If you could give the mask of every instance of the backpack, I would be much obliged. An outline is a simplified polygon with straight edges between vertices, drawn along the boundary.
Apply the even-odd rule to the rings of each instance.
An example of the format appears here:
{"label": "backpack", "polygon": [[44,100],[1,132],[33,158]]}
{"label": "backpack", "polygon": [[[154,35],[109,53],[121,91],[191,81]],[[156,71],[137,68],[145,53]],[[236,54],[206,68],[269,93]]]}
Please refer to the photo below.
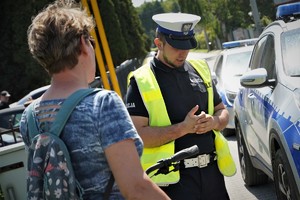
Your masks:
{"label": "backpack", "polygon": [[49,131],[50,132],[40,133],[37,128],[33,110],[35,102],[30,104],[27,113],[29,135],[31,143],[28,150],[28,163],[27,194],[27,199],[64,199],[73,200],[82,199],[83,190],[79,183],[76,179],[67,147],[63,141],[59,136],[63,129],[65,124],[76,105],[86,96],[94,92],[100,91],[98,89],[82,89],[73,93],[70,97],[65,100],[55,118]]}

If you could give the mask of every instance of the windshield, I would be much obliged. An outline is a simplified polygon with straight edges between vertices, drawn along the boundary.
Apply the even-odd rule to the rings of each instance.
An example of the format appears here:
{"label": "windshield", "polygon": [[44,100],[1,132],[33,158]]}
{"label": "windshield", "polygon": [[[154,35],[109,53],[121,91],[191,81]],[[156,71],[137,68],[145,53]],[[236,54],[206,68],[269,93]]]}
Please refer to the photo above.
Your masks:
{"label": "windshield", "polygon": [[252,50],[247,52],[244,52],[233,54],[227,56],[226,62],[222,70],[222,74],[223,78],[225,75],[226,77],[231,76],[240,76],[247,70],[249,63]]}
{"label": "windshield", "polygon": [[289,76],[300,76],[300,47],[300,29],[296,29],[288,32],[283,33],[281,37],[282,41],[282,58],[283,60],[285,73]]}

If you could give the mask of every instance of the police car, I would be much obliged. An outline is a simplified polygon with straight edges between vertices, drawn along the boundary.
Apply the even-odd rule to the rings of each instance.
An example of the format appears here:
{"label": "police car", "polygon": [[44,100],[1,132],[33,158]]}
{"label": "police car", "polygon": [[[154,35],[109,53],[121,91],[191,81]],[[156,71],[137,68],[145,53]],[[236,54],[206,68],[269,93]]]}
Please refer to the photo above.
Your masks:
{"label": "police car", "polygon": [[278,6],[277,11],[277,20],[267,26],[259,37],[252,54],[249,65],[249,70],[241,77],[240,82],[243,87],[240,89],[234,102],[234,106],[236,130],[239,158],[242,176],[246,185],[251,186],[266,183],[269,177],[274,180],[276,193],[278,199],[300,199],[300,88],[300,2]]}
{"label": "police car", "polygon": [[248,39],[222,43],[223,49],[217,57],[215,63],[213,67],[213,73],[216,77],[216,87],[221,97],[223,102],[227,109],[229,113],[229,122],[226,128],[222,132],[224,136],[228,136],[235,133],[234,115],[233,108],[233,103],[237,93],[240,86],[240,82],[239,80],[242,74],[247,71],[252,51],[257,38],[252,39]]}

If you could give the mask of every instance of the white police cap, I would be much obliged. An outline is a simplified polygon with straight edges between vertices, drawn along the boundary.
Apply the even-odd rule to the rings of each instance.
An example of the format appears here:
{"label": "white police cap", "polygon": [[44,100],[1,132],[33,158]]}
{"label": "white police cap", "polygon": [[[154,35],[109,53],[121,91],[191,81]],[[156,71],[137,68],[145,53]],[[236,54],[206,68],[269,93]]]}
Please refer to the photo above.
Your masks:
{"label": "white police cap", "polygon": [[173,47],[179,49],[191,49],[196,47],[197,46],[197,42],[195,38],[194,37],[194,28],[196,24],[200,21],[201,17],[196,15],[184,13],[165,13],[161,14],[153,15],[152,19],[158,24],[158,26],[157,30],[165,35],[166,35],[166,41]]}

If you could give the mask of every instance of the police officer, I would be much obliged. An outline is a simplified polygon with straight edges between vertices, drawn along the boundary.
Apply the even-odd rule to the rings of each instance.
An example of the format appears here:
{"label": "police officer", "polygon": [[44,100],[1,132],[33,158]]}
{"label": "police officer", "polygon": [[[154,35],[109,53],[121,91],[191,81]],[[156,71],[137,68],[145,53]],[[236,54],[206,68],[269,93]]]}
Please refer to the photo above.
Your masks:
{"label": "police officer", "polygon": [[[172,172],[166,175],[159,175],[151,178],[174,200],[186,199],[193,200],[200,199],[206,200],[221,199],[229,199],[225,185],[224,178],[218,167],[216,159],[214,140],[215,136],[213,130],[222,130],[228,122],[228,113],[211,80],[210,71],[207,64],[204,60],[196,61],[186,61],[189,51],[197,46],[194,35],[194,27],[200,20],[199,16],[183,13],[166,13],[154,15],[152,18],[158,25],[154,42],[158,49],[157,53],[151,62],[132,72],[126,97],[127,108],[145,146],[141,162],[145,170],[160,159],[168,157],[181,150],[195,145],[199,146],[199,155],[193,158],[186,159],[181,162],[179,172]],[[209,114],[209,104],[213,111]],[[214,98],[209,98],[210,94]]]}

